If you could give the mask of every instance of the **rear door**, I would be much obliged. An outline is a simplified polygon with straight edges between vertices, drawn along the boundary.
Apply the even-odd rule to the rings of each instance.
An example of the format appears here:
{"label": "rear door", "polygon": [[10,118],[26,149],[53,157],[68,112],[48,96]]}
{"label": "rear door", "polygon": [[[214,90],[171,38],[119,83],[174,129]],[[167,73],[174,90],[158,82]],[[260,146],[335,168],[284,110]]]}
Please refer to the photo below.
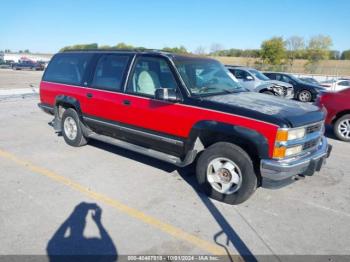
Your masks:
{"label": "rear door", "polygon": [[124,108],[122,103],[123,99],[123,88],[129,66],[132,60],[133,55],[124,53],[119,54],[117,53],[103,53],[96,56],[90,70],[90,75],[86,82],[87,88],[84,89],[85,102],[83,108],[84,119],[93,130],[98,133],[121,138],[124,136],[121,131],[112,124],[115,122],[120,122],[124,113]]}

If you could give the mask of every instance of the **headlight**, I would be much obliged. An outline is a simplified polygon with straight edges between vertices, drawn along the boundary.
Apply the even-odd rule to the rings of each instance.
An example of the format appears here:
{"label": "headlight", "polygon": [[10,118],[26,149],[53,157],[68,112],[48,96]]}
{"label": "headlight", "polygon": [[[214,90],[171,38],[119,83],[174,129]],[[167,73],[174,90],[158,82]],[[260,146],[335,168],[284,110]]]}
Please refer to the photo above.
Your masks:
{"label": "headlight", "polygon": [[284,91],[283,93],[283,87],[278,86],[274,86],[272,89],[276,92],[281,95],[283,95]]}
{"label": "headlight", "polygon": [[304,138],[306,134],[306,129],[304,128],[295,128],[293,129],[280,129],[277,131],[276,140],[276,144],[273,153],[273,158],[280,159],[284,159],[282,158],[288,157],[299,154],[303,151],[303,146],[301,145],[294,146],[288,147],[288,141],[298,140]]}
{"label": "headlight", "polygon": [[295,146],[293,147],[287,148],[285,153],[285,157],[291,156],[301,153],[303,149],[303,146],[301,145],[297,146]]}
{"label": "headlight", "polygon": [[294,129],[289,129],[291,130],[286,129],[282,129],[278,130],[276,138],[277,143],[278,142],[286,142],[292,140],[300,139],[305,137],[306,131],[306,129],[304,128],[298,128]]}
{"label": "headlight", "polygon": [[288,148],[283,146],[281,147],[275,147],[274,150],[273,154],[273,158],[282,159],[286,157],[290,157],[291,156],[296,155],[302,152],[303,148],[302,144],[297,146],[291,147]]}

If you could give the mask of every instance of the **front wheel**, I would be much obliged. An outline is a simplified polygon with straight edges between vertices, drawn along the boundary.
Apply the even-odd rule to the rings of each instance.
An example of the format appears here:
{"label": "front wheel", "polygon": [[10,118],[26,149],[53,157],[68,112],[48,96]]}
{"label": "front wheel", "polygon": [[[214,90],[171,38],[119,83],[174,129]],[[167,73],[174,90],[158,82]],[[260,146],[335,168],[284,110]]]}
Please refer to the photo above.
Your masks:
{"label": "front wheel", "polygon": [[254,192],[257,186],[257,177],[255,173],[251,159],[243,149],[233,144],[225,142],[218,142],[206,149],[199,157],[196,168],[196,175],[198,183],[206,194],[213,199],[233,205],[239,204],[247,200]]}
{"label": "front wheel", "polygon": [[312,95],[310,91],[306,90],[302,90],[299,94],[298,96],[298,100],[302,102],[311,102],[312,98]]}
{"label": "front wheel", "polygon": [[350,142],[350,113],[339,118],[335,123],[333,128],[336,136],[339,139],[346,142]]}

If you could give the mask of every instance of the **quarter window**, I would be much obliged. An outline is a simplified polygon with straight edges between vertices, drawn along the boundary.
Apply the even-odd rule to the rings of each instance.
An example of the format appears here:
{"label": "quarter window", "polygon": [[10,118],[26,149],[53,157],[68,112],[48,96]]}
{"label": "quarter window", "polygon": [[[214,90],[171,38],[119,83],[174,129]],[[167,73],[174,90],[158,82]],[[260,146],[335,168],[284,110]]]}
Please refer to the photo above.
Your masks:
{"label": "quarter window", "polygon": [[125,71],[129,60],[129,56],[115,55],[104,55],[99,58],[94,75],[92,86],[96,88],[109,90],[114,91],[120,91],[122,87],[122,82]]}
{"label": "quarter window", "polygon": [[75,85],[81,85],[81,84],[85,70],[89,62],[93,55],[94,54],[84,53],[79,54],[77,53],[62,53],[54,56],[44,74],[43,79],[45,81],[61,83]]}
{"label": "quarter window", "polygon": [[141,57],[136,61],[132,76],[129,81],[127,88],[127,92],[150,96],[154,97],[156,89],[163,88],[177,89],[177,84],[172,72],[167,62],[163,58],[145,57]]}

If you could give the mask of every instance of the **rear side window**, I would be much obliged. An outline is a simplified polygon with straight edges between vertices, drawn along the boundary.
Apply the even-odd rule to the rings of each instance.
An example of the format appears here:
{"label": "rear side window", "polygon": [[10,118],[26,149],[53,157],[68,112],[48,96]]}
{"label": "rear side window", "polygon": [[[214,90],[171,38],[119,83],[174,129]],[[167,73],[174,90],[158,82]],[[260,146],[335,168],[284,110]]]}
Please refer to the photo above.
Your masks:
{"label": "rear side window", "polygon": [[264,73],[264,75],[266,75],[269,79],[276,80],[276,75],[274,74],[268,73]]}
{"label": "rear side window", "polygon": [[114,55],[104,55],[100,57],[97,63],[95,72],[92,84],[93,87],[100,89],[104,89],[114,91],[121,91],[123,77],[129,61],[129,56],[119,55]]}
{"label": "rear side window", "polygon": [[340,81],[338,85],[343,86],[350,86],[350,81],[342,81],[341,83]]}
{"label": "rear side window", "polygon": [[85,53],[78,54],[76,53],[62,53],[54,56],[44,74],[43,79],[45,81],[61,83],[75,85],[81,85],[83,79],[84,73],[93,54]]}

